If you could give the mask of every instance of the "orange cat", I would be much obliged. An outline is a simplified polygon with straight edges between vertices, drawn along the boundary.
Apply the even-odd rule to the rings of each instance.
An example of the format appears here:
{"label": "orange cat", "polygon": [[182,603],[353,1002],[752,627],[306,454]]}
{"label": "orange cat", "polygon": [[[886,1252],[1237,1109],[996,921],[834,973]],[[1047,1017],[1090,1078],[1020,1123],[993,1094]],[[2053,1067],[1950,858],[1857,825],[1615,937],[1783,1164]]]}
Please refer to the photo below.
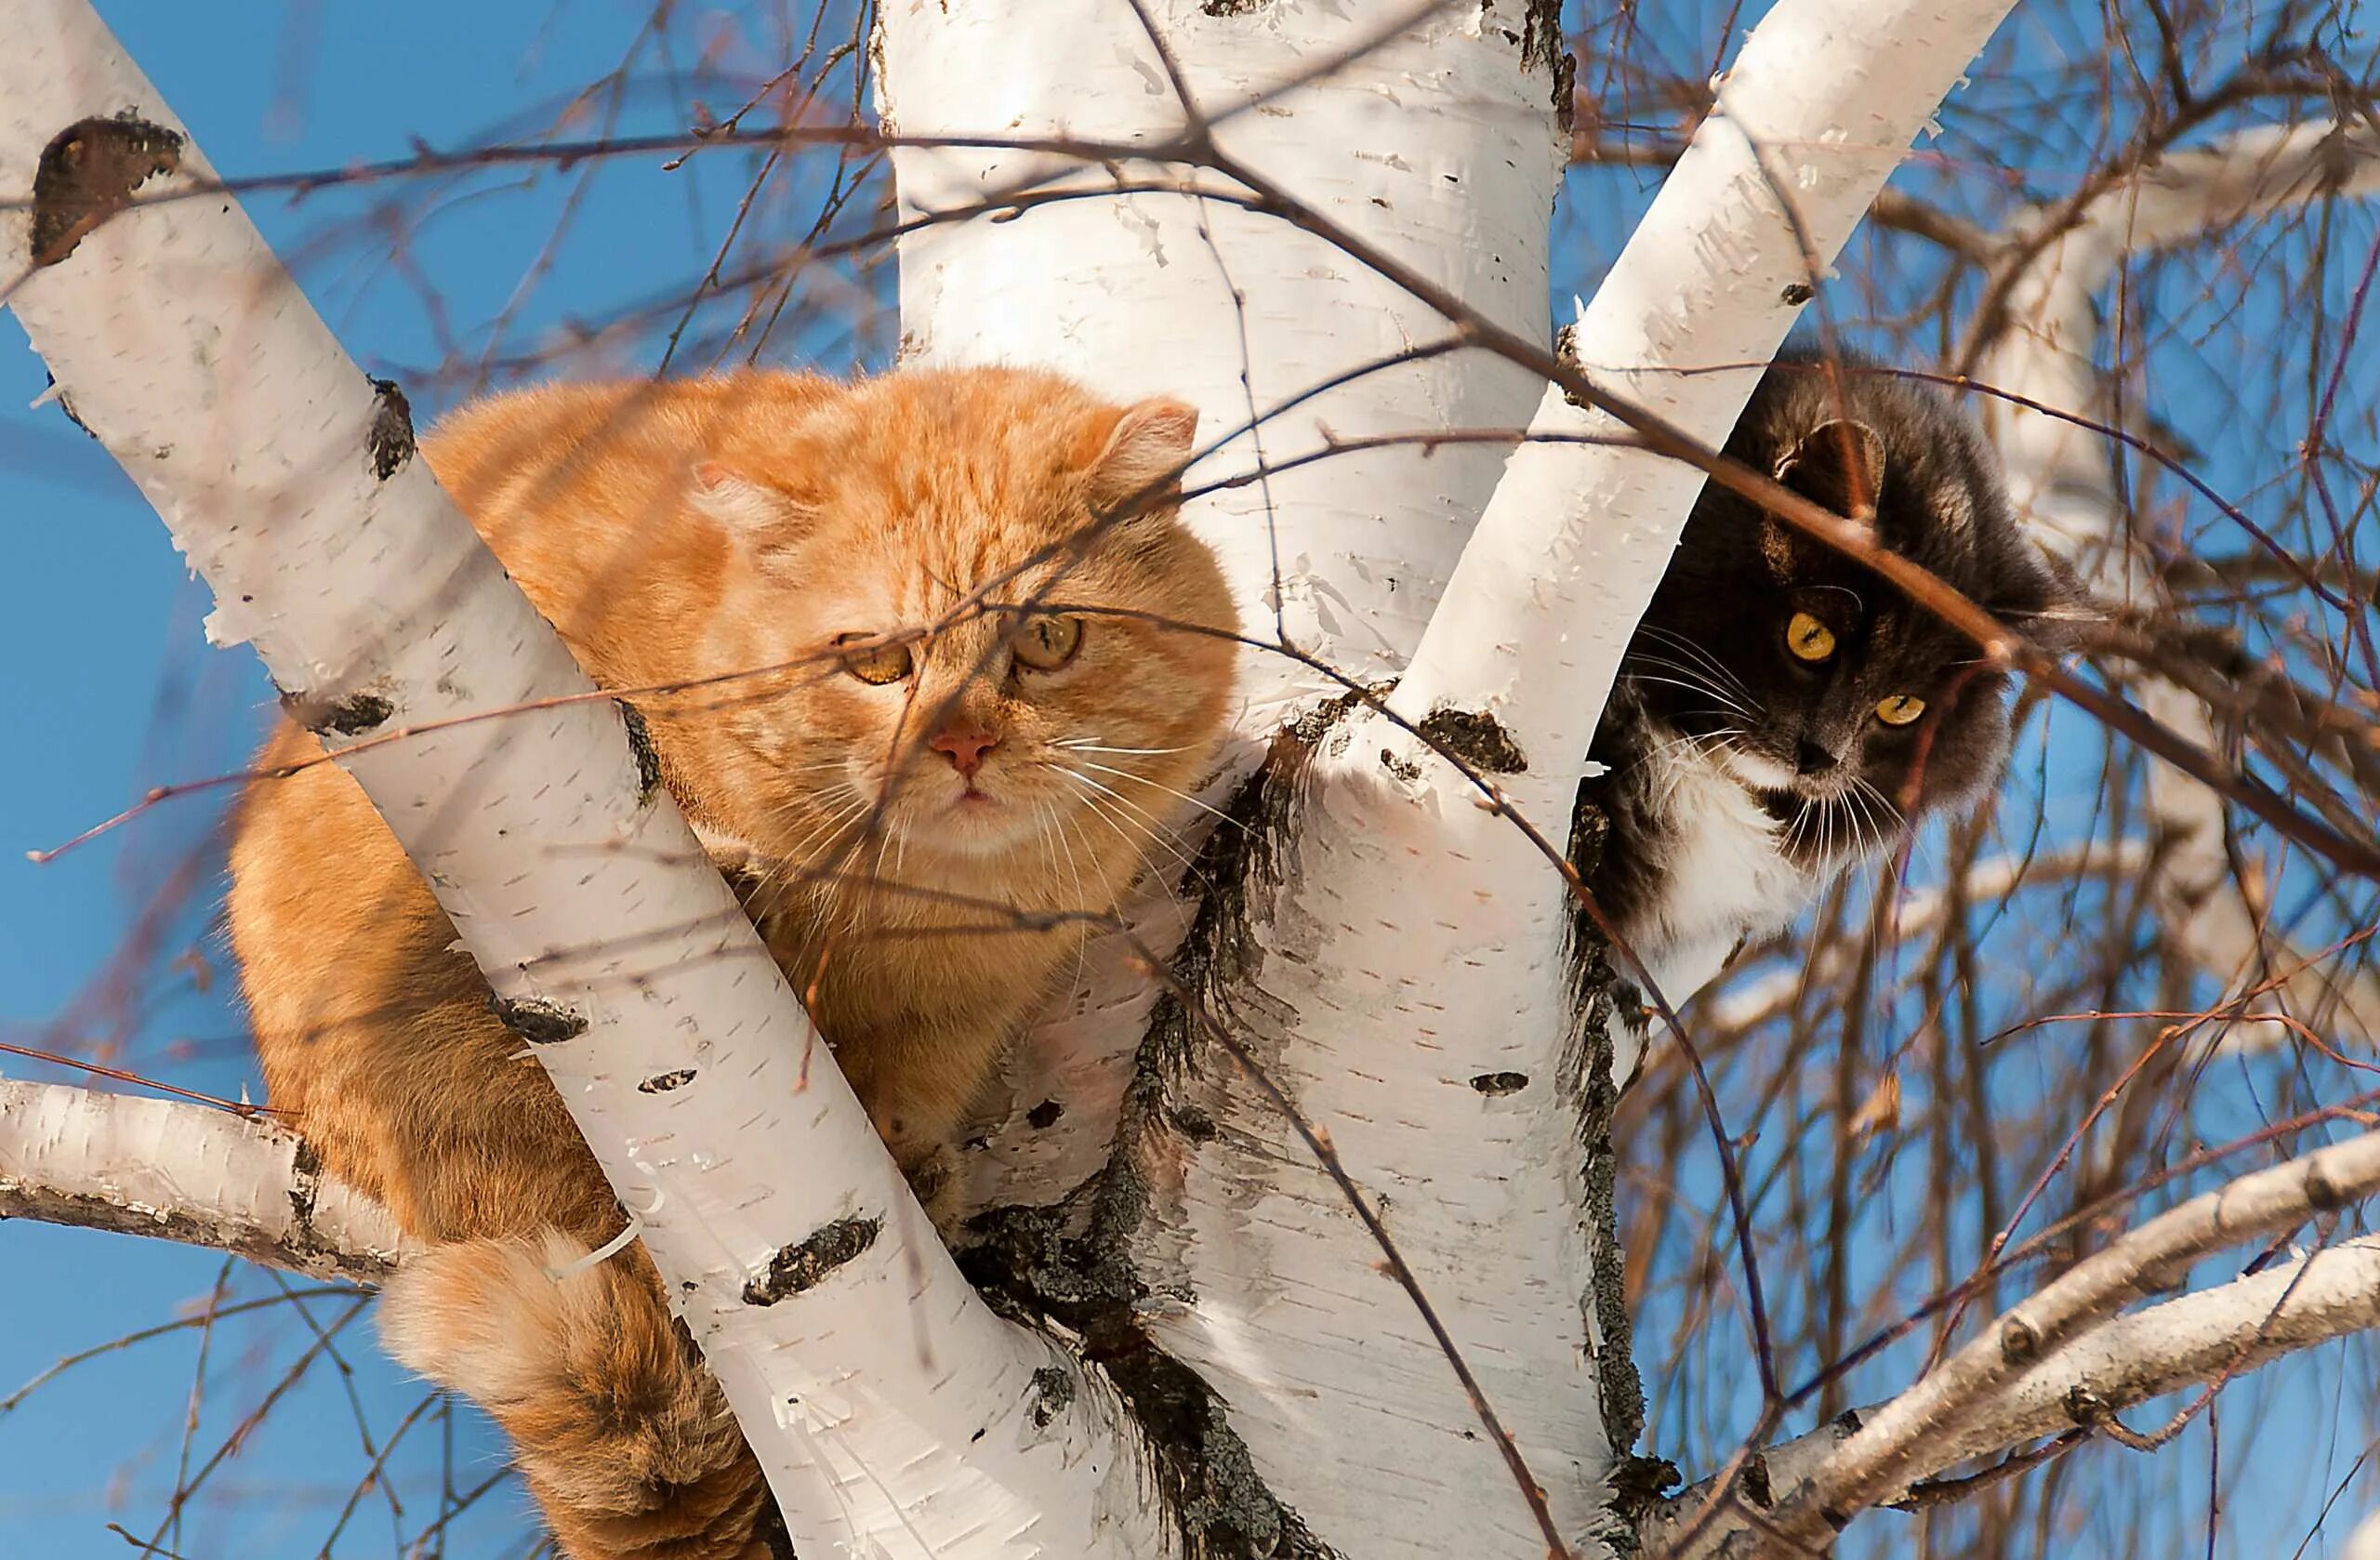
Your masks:
{"label": "orange cat", "polygon": [[[986,370],[900,373],[850,386],[782,374],[546,389],[467,408],[422,444],[440,479],[596,681],[624,690],[774,667],[787,669],[672,695],[638,695],[666,779],[714,857],[735,873],[758,924],[896,1157],[931,1199],[951,1138],[1011,1041],[1074,961],[1087,934],[1079,921],[1017,931],[1012,911],[1108,910],[1144,866],[1144,851],[1209,761],[1231,688],[1231,646],[1151,619],[1220,628],[1235,619],[1214,559],[1174,518],[1169,475],[1190,455],[1196,413],[1168,400],[1117,409],[1046,373]],[[766,1490],[715,1385],[688,1356],[641,1245],[557,1283],[546,1275],[620,1231],[623,1216],[539,1065],[490,1011],[488,990],[410,862],[346,773],[324,764],[250,787],[232,840],[230,927],[269,1088],[334,1172],[383,1199],[410,1232],[444,1245],[402,1273],[382,1298],[383,1335],[405,1363],[486,1406],[511,1437],[532,1489],[573,1560],[757,1557]],[[287,724],[265,749],[267,768],[320,753],[315,737]],[[1036,601],[1123,614],[1024,610]],[[1141,509],[1096,533],[1095,514]]]}

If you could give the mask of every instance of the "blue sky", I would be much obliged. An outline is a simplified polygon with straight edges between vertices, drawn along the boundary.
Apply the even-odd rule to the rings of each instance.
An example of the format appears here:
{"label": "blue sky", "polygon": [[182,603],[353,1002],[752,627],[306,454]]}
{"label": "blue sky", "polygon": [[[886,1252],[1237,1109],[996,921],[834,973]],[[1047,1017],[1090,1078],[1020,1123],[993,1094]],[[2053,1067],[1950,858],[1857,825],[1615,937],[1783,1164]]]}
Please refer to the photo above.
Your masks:
{"label": "blue sky", "polygon": [[[0,321],[0,540],[7,563],[0,632],[0,725],[18,754],[0,784],[0,1039],[85,1051],[104,1041],[123,1064],[223,1096],[260,1092],[207,925],[220,885],[211,842],[221,794],[173,803],[45,867],[20,853],[62,840],[157,785],[236,769],[263,728],[270,691],[248,654],[206,651],[199,628],[208,603],[151,513],[105,455],[51,407],[28,409],[46,379],[12,321]],[[309,3],[235,7],[246,27],[226,25],[223,8],[103,1],[100,7],[220,168],[233,175],[404,156],[416,137],[444,148],[537,122],[630,52],[649,8],[629,0],[506,6],[419,0],[392,26],[383,8]],[[511,304],[505,352],[534,347],[573,319],[681,282],[707,261],[741,192],[734,160],[701,160],[673,173],[654,157],[611,163],[595,174],[548,270],[542,251],[575,186],[554,176],[482,179],[471,197],[405,205],[401,254],[371,220],[377,193],[251,200],[248,207],[365,366],[403,377],[425,416],[451,392],[411,376],[457,339],[475,342]],[[200,1343],[188,1330],[104,1356],[0,1415],[0,1560],[129,1554],[112,1520],[144,1537],[159,1525],[182,1448]],[[367,1317],[351,1323],[239,1455],[223,1462],[167,1543],[187,1560],[315,1555],[376,1448],[421,1400],[371,1346]],[[219,1258],[158,1243],[15,1223],[0,1228],[0,1395],[66,1354],[203,1306],[224,1267]],[[2228,1543],[2301,1533],[2359,1449],[2337,1399],[2360,1375],[2310,1364],[2277,1382],[2294,1412],[2249,1453],[2270,1464],[2273,1506],[2226,1529]],[[286,1367],[341,1319],[345,1302],[315,1300],[305,1322],[280,1306],[224,1324],[208,1345],[189,1467],[203,1464]],[[393,1485],[413,1528],[438,1501],[443,1462],[465,1487],[494,1472],[496,1446],[474,1420],[458,1415],[449,1457],[444,1420],[417,1420]],[[526,1529],[509,1497],[455,1526],[447,1553],[476,1558],[516,1553]],[[2271,440],[2249,447],[2218,421],[2210,427],[2209,471],[2228,492],[2246,495],[2270,475]],[[625,92],[622,128],[675,129],[688,111],[647,70]],[[712,33],[729,69],[757,69],[784,51],[734,11]],[[1582,232],[1574,211],[1556,231],[1574,274],[1556,277],[1555,297],[1584,287],[1613,236]],[[390,1553],[390,1501],[367,1493],[335,1553]],[[826,367],[881,355],[882,342],[816,324],[798,337]],[[2178,1511],[2205,1482],[2205,1448],[2188,1438],[2169,1458]],[[1630,175],[1600,190],[1596,211],[1627,210],[1652,177]],[[276,1293],[270,1277],[235,1269],[231,1302]],[[2079,1535],[2073,1553],[2127,1553],[2127,1534]],[[2196,359],[2175,364],[2175,383],[2196,392],[2208,370]],[[54,1076],[31,1064],[0,1055],[0,1075]],[[176,906],[144,942],[145,910]],[[432,278],[436,305],[407,278]]]}

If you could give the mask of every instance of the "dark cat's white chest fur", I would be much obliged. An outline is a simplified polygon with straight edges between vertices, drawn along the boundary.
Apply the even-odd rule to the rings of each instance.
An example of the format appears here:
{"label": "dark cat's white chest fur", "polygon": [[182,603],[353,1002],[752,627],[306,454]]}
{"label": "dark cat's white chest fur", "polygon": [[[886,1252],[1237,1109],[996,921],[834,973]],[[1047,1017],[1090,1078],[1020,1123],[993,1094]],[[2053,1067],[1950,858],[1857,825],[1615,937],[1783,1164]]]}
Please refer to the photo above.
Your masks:
{"label": "dark cat's white chest fur", "polygon": [[1710,981],[1740,939],[1776,932],[1789,923],[1823,886],[1823,877],[1783,853],[1784,827],[1716,755],[1691,742],[1672,742],[1659,746],[1631,780],[1641,808],[1631,838],[1645,853],[1646,892],[1618,927],[1662,993],[1677,1001]]}

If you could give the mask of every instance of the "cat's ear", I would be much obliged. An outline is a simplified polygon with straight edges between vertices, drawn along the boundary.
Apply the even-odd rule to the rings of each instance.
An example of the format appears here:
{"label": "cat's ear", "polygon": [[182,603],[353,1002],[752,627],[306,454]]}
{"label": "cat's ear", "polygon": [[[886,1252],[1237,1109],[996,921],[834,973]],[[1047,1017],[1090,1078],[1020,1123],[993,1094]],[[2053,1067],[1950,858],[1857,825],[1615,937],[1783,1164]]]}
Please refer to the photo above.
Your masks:
{"label": "cat's ear", "polygon": [[1773,474],[1777,480],[1815,503],[1858,522],[1872,522],[1885,475],[1885,452],[1883,439],[1872,427],[1853,419],[1836,419],[1821,424],[1778,457]]}
{"label": "cat's ear", "polygon": [[1194,452],[1198,413],[1194,406],[1167,397],[1142,401],[1123,412],[1089,462],[1089,493],[1092,506],[1103,512],[1131,504],[1146,510],[1169,504],[1179,484],[1179,476]]}
{"label": "cat's ear", "polygon": [[720,460],[706,460],[694,465],[687,479],[687,503],[692,509],[716,522],[740,543],[761,554],[781,548],[807,528],[818,512],[817,501],[772,483],[760,482]]}
{"label": "cat's ear", "polygon": [[2109,610],[2094,597],[2068,562],[2037,548],[2029,540],[2020,540],[2029,574],[2026,588],[2011,599],[1984,603],[1992,614],[2054,654],[2067,654],[2082,648],[2090,637],[2090,629],[2109,620]]}

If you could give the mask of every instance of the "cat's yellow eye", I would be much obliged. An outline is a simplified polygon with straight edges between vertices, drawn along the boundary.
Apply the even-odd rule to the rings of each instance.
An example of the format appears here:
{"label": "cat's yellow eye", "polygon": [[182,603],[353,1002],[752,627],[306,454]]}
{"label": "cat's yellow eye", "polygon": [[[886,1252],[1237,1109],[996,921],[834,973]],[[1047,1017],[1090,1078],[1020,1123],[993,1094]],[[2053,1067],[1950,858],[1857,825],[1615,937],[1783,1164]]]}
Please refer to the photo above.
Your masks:
{"label": "cat's yellow eye", "polygon": [[1025,668],[1041,671],[1054,670],[1065,665],[1078,653],[1084,633],[1081,620],[1074,616],[1044,614],[1026,617],[1015,633],[1013,651],[1017,662]]}
{"label": "cat's yellow eye", "polygon": [[1797,611],[1790,619],[1786,632],[1786,642],[1790,653],[1800,660],[1813,663],[1823,662],[1833,654],[1837,642],[1835,634],[1826,624],[1809,613]]}
{"label": "cat's yellow eye", "polygon": [[[906,644],[878,644],[845,650],[842,654],[843,670],[862,681],[873,685],[886,685],[904,680],[911,674],[914,663],[911,649]],[[839,646],[876,638],[867,634],[843,634],[835,641]]]}
{"label": "cat's yellow eye", "polygon": [[1903,726],[1914,722],[1923,715],[1926,707],[1925,700],[1911,695],[1900,694],[1885,698],[1876,706],[1876,717],[1887,725]]}

